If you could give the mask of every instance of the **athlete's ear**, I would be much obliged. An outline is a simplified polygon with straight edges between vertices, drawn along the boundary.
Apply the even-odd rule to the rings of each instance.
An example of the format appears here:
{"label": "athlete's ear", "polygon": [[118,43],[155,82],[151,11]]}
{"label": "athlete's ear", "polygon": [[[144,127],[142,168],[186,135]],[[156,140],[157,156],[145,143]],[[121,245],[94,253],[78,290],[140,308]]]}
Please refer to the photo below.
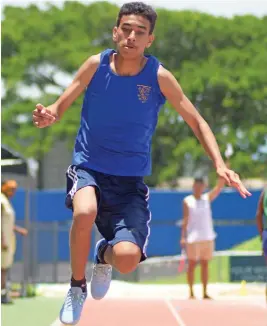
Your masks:
{"label": "athlete's ear", "polygon": [[116,44],[118,40],[118,28],[116,25],[113,29],[113,40]]}
{"label": "athlete's ear", "polygon": [[149,35],[149,40],[147,45],[146,48],[149,48],[153,43],[155,38],[154,34],[150,34],[152,35]]}

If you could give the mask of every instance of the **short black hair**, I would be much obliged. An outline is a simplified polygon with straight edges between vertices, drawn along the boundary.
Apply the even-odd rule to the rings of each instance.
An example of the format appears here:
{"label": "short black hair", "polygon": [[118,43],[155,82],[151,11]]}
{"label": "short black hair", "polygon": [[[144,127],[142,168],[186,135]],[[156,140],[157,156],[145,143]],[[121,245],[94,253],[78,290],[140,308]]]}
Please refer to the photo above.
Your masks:
{"label": "short black hair", "polygon": [[149,33],[152,34],[154,30],[157,18],[157,14],[155,10],[150,6],[142,2],[128,2],[130,3],[125,3],[120,9],[117,19],[117,28],[120,24],[120,23],[122,16],[133,15],[137,15],[142,16],[147,19],[150,23],[151,27]]}
{"label": "short black hair", "polygon": [[205,178],[203,177],[195,177],[194,179],[194,183],[203,183],[204,185],[205,181]]}

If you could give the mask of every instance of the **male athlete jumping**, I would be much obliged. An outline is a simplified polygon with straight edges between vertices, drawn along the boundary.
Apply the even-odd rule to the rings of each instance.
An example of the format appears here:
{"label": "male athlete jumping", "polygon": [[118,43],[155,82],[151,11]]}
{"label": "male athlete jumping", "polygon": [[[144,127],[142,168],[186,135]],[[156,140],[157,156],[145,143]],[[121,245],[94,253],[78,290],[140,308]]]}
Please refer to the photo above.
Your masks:
{"label": "male athlete jumping", "polygon": [[112,267],[123,273],[129,273],[135,270],[138,264],[146,258],[146,249],[150,232],[150,212],[148,208],[148,189],[142,178],[151,173],[151,141],[156,125],[160,108],[167,99],[190,127],[212,160],[218,176],[237,189],[244,198],[250,195],[235,172],[227,168],[222,158],[214,136],[209,126],[184,94],[179,84],[171,73],[163,67],[155,57],[144,54],[145,50],[150,47],[154,40],[153,32],[157,17],[156,12],[149,6],[140,2],[123,4],[119,12],[116,25],[113,30],[113,40],[116,45],[116,50],[108,49],[99,54],[89,57],[80,68],[72,83],[53,105],[45,107],[39,103],[33,113],[33,123],[39,128],[50,126],[62,117],[64,113],[85,89],[80,125],[75,144],[72,163],[67,172],[67,190],[66,205],[73,210],[73,222],[70,233],[70,246],[72,275],[70,288],[60,313],[60,320],[65,324],[76,324],[79,320],[87,294],[85,272],[85,268],[89,251],[91,231],[95,222],[103,238],[97,244],[95,250],[95,259],[91,282],[91,293],[93,298],[102,299],[109,289]]}

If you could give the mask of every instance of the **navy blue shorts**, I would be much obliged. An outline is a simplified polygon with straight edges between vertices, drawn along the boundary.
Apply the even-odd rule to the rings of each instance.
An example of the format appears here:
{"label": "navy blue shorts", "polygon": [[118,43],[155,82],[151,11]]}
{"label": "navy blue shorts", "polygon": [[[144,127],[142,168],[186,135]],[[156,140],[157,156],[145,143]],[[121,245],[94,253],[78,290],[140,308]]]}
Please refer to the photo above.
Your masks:
{"label": "navy blue shorts", "polygon": [[66,173],[67,179],[67,187],[66,206],[72,210],[72,201],[75,194],[79,189],[88,186],[94,186],[96,190],[98,205],[98,212],[95,223],[102,236],[108,241],[111,246],[123,241],[131,242],[140,247],[142,255],[141,262],[147,258],[146,254],[146,250],[150,233],[150,226],[151,214],[148,205],[149,192],[148,188],[144,182],[142,177],[133,177],[115,176],[102,173],[87,169],[77,167],[72,165],[68,169]]}
{"label": "navy blue shorts", "polygon": [[265,229],[264,231],[263,229],[262,238],[262,244],[264,256],[267,258],[267,229]]}

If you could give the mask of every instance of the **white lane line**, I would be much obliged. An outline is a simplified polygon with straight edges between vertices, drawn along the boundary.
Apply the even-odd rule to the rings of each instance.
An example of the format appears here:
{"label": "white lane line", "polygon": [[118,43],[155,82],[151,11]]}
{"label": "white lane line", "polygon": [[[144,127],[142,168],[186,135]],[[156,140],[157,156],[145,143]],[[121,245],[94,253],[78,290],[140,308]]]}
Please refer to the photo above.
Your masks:
{"label": "white lane line", "polygon": [[178,324],[178,326],[187,326],[183,320],[180,316],[176,309],[174,307],[169,299],[165,299],[164,301],[166,304],[169,310]]}

